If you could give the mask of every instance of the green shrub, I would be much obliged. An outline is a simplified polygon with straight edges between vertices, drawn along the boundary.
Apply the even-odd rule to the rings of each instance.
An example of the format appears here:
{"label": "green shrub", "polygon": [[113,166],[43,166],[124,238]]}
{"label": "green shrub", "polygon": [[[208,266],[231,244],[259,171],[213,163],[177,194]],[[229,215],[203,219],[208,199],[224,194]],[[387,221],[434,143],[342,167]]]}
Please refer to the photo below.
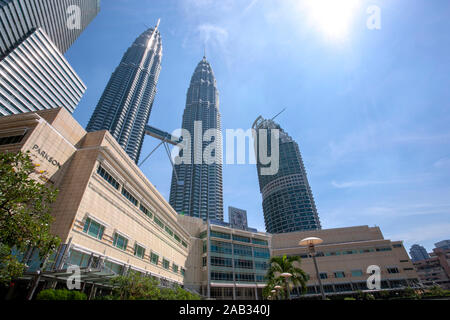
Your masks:
{"label": "green shrub", "polygon": [[57,300],[61,301],[66,300],[87,300],[87,296],[83,293],[78,291],[70,291],[66,289],[57,289],[59,290],[51,289],[47,289],[42,291],[37,295],[36,299],[39,300]]}
{"label": "green shrub", "polygon": [[356,301],[356,298],[349,297],[345,297],[347,298],[344,298],[344,300],[351,301]]}

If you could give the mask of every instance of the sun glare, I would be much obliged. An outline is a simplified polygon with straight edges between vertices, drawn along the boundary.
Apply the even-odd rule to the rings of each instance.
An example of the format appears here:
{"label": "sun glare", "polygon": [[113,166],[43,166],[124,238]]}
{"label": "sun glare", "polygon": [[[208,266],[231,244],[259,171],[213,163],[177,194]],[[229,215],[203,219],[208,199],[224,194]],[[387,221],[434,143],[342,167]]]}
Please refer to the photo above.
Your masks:
{"label": "sun glare", "polygon": [[359,5],[359,0],[306,0],[305,5],[306,3],[307,14],[311,20],[311,23],[316,26],[328,37],[337,39],[341,39],[348,36],[349,30],[356,12]]}

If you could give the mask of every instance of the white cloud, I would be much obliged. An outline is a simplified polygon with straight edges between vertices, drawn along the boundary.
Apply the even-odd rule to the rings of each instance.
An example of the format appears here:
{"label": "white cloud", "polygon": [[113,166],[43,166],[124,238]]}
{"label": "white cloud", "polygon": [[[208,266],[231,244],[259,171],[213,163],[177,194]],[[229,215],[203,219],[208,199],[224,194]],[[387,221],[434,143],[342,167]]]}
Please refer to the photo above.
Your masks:
{"label": "white cloud", "polygon": [[434,163],[434,167],[439,168],[450,168],[450,157],[446,157],[448,158],[443,158],[439,160]]}

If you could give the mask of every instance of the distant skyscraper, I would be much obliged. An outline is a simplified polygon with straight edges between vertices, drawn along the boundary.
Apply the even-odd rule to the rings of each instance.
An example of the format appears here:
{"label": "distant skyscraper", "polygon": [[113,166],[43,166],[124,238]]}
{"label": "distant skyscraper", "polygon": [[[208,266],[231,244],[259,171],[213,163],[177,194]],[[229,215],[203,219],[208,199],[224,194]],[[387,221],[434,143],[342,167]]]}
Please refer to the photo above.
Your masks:
{"label": "distant skyscraper", "polygon": [[0,59],[4,57],[7,53],[14,49],[15,45],[21,41],[37,28],[42,28],[61,53],[64,54],[81,34],[88,25],[100,11],[100,0],[0,0]]}
{"label": "distant skyscraper", "polygon": [[450,250],[450,240],[445,240],[435,243],[435,247],[438,248],[446,250]]}
{"label": "distant skyscraper", "polygon": [[416,244],[414,244],[410,249],[411,260],[414,262],[422,260],[429,259],[430,257],[426,250],[423,246]]}
{"label": "distant skyscraper", "polygon": [[233,207],[229,206],[231,207],[228,208],[229,222],[232,228],[247,230],[248,226],[247,215],[247,211]]}
{"label": "distant skyscraper", "polygon": [[0,116],[62,107],[66,108],[69,112],[73,112],[81,99],[86,87],[67,61],[63,55],[98,13],[100,9],[98,0],[0,0]]}
{"label": "distant skyscraper", "polygon": [[[197,66],[191,80],[187,95],[186,107],[183,115],[182,128],[187,130],[191,136],[191,164],[184,164],[176,165],[172,177],[170,197],[170,204],[177,212],[205,220],[212,219],[223,221],[222,163],[221,139],[217,139],[216,157],[219,163],[207,164],[202,160],[200,164],[194,159],[202,155],[200,151],[195,152],[194,142],[198,141],[200,145],[204,147],[210,144],[201,140],[205,132],[209,129],[216,129],[221,130],[221,125],[219,107],[219,94],[216,85],[216,80],[210,64],[204,57]],[[194,133],[194,123],[201,124],[201,132]]]}
{"label": "distant skyscraper", "polygon": [[148,122],[156,93],[156,88],[161,68],[162,52],[162,42],[160,33],[158,29],[160,21],[155,28],[150,28],[138,37],[124,55],[121,62],[112,75],[87,126],[87,132],[103,130],[108,130],[124,149],[133,161],[138,163],[145,133],[145,127]]}
{"label": "distant skyscraper", "polygon": [[[255,122],[253,126],[257,133],[256,140],[256,148],[255,148],[260,189],[263,199],[263,207],[266,231],[270,233],[284,233],[298,231],[316,230],[321,229],[321,226],[314,200],[298,145],[276,122],[259,117]],[[261,175],[261,169],[268,166],[262,165],[259,156],[259,149],[262,139],[267,139],[268,150],[271,150],[271,134],[273,129],[279,129],[279,171],[274,175]],[[267,135],[261,135],[259,130],[267,129]]]}

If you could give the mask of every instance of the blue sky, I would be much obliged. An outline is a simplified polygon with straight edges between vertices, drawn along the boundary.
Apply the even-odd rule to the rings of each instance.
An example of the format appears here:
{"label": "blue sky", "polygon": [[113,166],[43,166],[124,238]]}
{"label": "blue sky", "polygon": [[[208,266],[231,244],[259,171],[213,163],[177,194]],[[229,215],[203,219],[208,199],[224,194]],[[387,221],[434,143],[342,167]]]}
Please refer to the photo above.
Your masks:
{"label": "blue sky", "polygon": [[[89,88],[73,116],[82,124],[86,125],[111,74],[127,49],[138,35],[161,18],[160,28],[163,39],[163,60],[157,95],[149,123],[170,132],[180,127],[189,82],[195,67],[202,58],[204,43],[218,82],[223,129],[248,129],[259,115],[270,117],[286,107],[287,111],[276,120],[299,143],[323,227],[330,228],[360,225],[379,226],[387,239],[404,240],[407,248],[414,243],[419,243],[431,250],[437,241],[450,238],[450,44],[448,40],[450,3],[445,0],[360,1],[349,11],[330,10],[329,18],[347,25],[346,32],[334,37],[324,31],[331,25],[322,23],[304,0],[102,0],[101,12],[65,56]],[[256,169],[254,165],[225,165],[223,169],[225,217],[229,205],[248,210],[249,225],[265,230]],[[143,172],[168,200],[172,170],[163,148],[143,166]],[[365,26],[369,15],[366,11],[370,5],[377,5],[381,11],[381,30],[370,30]],[[147,136],[142,156],[146,156],[158,142]]]}

